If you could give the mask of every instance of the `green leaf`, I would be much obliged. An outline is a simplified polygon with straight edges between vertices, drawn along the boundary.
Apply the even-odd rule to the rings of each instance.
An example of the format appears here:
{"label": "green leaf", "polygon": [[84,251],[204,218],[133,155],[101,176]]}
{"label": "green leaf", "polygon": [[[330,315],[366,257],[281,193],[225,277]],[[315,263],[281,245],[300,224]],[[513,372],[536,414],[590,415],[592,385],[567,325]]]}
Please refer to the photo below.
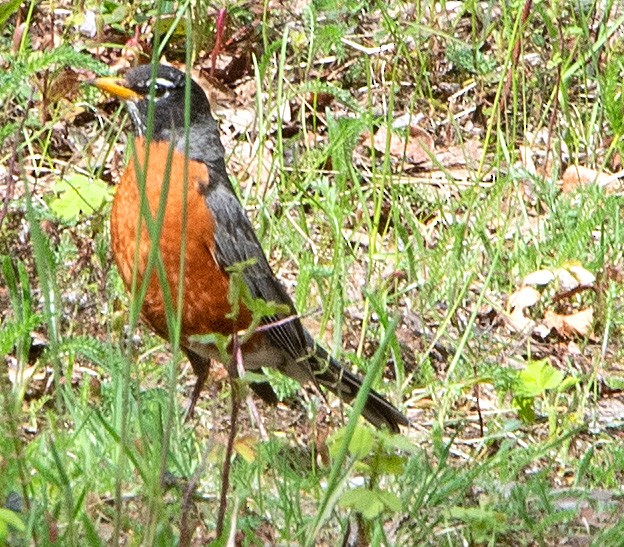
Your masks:
{"label": "green leaf", "polygon": [[280,315],[289,316],[291,313],[289,306],[271,301],[266,301],[261,298],[254,298],[248,286],[244,276],[246,269],[252,267],[257,261],[256,257],[251,259],[234,264],[225,269],[230,275],[228,299],[233,309],[225,316],[234,319],[238,318],[240,311],[240,307],[241,301],[252,314],[252,322],[248,330],[253,331],[260,323],[264,318],[276,318]]}
{"label": "green leaf", "polygon": [[370,501],[371,494],[370,490],[362,487],[360,487],[345,491],[342,495],[341,494],[339,505],[346,508],[349,507],[354,509],[358,511],[365,505],[362,500]]}
{"label": "green leaf", "polygon": [[339,505],[345,508],[350,508],[357,512],[361,513],[364,517],[370,520],[381,514],[384,509],[384,503],[379,497],[376,492],[363,487],[359,487],[344,493],[340,498]]}
{"label": "green leaf", "polygon": [[23,0],[10,0],[1,4],[0,5],[0,26],[4,25],[7,20],[18,10]]}
{"label": "green leaf", "polygon": [[535,422],[536,417],[534,407],[534,398],[524,397],[514,397],[513,402],[514,406],[518,409],[518,413],[523,422],[527,423],[531,423]]}
{"label": "green leaf", "polygon": [[383,454],[377,457],[376,468],[379,474],[400,475],[403,471],[406,460],[406,458],[393,454]]}
{"label": "green leaf", "polygon": [[567,376],[561,383],[557,388],[557,392],[561,393],[564,392],[580,383],[580,378],[571,376]]}
{"label": "green leaf", "polygon": [[605,375],[603,379],[606,386],[612,389],[617,390],[624,390],[624,377],[620,376],[609,376]]}
{"label": "green leaf", "polygon": [[449,513],[451,517],[462,521],[469,526],[473,539],[478,543],[486,542],[491,539],[492,535],[506,530],[508,525],[507,522],[507,517],[504,513],[492,510],[485,507],[475,507],[465,508],[456,506],[449,509]]}
{"label": "green leaf", "polygon": [[[372,431],[368,426],[358,423],[348,446],[349,453],[356,458],[361,460],[372,453],[377,433]],[[335,457],[342,443],[346,430],[346,426],[338,430],[331,435],[328,440],[328,444],[331,456]]]}
{"label": "green leaf", "polygon": [[8,509],[4,508],[0,508],[0,523],[4,523],[11,526],[17,530],[21,532],[25,532],[25,526],[22,520],[18,514]]}
{"label": "green leaf", "polygon": [[229,354],[228,350],[231,340],[231,336],[227,336],[217,333],[207,333],[209,334],[192,335],[188,338],[192,341],[205,345],[211,345],[215,346],[224,362],[228,362],[229,358]]}
{"label": "green leaf", "polygon": [[346,431],[346,427],[341,427],[329,436],[327,442],[329,449],[330,455],[332,458],[336,457],[338,453],[344,437]]}
{"label": "green leaf", "polygon": [[374,446],[374,436],[370,429],[366,426],[358,424],[350,441],[348,448],[350,453],[357,459],[362,459],[371,454]]}
{"label": "green leaf", "polygon": [[402,504],[400,499],[398,496],[391,492],[383,490],[377,490],[378,497],[380,498],[384,505],[387,510],[394,512],[400,512],[402,509]]}
{"label": "green leaf", "polygon": [[279,314],[287,314],[291,312],[287,305],[277,303],[273,301],[266,301],[260,298],[258,298],[244,303],[249,307],[253,314],[259,318],[272,317],[276,316]]}
{"label": "green leaf", "polygon": [[526,368],[519,373],[517,382],[515,392],[518,397],[535,397],[543,394],[548,390],[557,388],[563,380],[565,375],[550,365],[546,359],[543,360],[537,361],[529,363]]}
{"label": "green leaf", "polygon": [[99,537],[98,532],[95,526],[89,517],[86,513],[82,513],[81,518],[83,525],[85,533],[85,543],[90,546],[101,546],[102,543]]}
{"label": "green leaf", "polygon": [[387,491],[376,489],[371,490],[364,487],[360,487],[344,492],[340,498],[339,505],[345,508],[350,508],[360,513],[367,519],[372,519],[378,516],[384,511],[388,510],[393,512],[397,512],[401,511],[402,505],[400,499],[394,494]]}
{"label": "green leaf", "polygon": [[373,469],[370,464],[371,458],[366,459],[368,460],[358,460],[354,462],[353,468],[353,472],[357,474],[369,477],[373,474]]}
{"label": "green leaf", "polygon": [[374,496],[375,492],[371,492],[371,496],[370,503],[360,512],[365,518],[370,520],[378,516],[382,513],[384,509],[384,505],[382,501],[378,497]]}
{"label": "green leaf", "polygon": [[123,22],[128,15],[128,7],[124,5],[118,5],[109,13],[104,13],[102,17],[105,24],[110,25],[117,24]]}
{"label": "green leaf", "polygon": [[263,383],[267,382],[267,378],[265,374],[246,371],[244,375],[240,379],[244,382],[249,384],[254,383]]}
{"label": "green leaf", "polygon": [[58,193],[58,197],[54,198],[50,203],[50,208],[57,216],[63,220],[68,221],[76,220],[83,213],[89,215],[100,209],[112,197],[112,190],[105,182],[99,179],[92,179],[86,176],[79,174],[74,174],[69,177],[61,180],[56,183],[54,189]]}
{"label": "green leaf", "polygon": [[403,435],[394,434],[387,436],[384,440],[386,445],[388,445],[393,448],[400,450],[409,454],[416,455],[420,453],[422,450],[407,437]]}

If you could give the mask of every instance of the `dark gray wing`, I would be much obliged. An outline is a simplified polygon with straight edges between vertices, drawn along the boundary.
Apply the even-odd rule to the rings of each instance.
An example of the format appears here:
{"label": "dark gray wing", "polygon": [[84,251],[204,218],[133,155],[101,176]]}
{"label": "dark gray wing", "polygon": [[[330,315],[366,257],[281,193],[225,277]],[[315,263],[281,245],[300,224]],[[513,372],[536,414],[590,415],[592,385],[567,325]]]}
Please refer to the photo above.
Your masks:
{"label": "dark gray wing", "polygon": [[[221,160],[208,164],[210,181],[205,190],[205,200],[215,220],[216,259],[223,269],[252,259],[256,261],[244,269],[243,277],[253,297],[288,306],[290,314],[264,318],[263,324],[271,324],[289,316],[296,316],[296,311],[293,303],[286,291],[276,278],[266,258],[252,226],[228,179],[224,162]],[[294,359],[298,359],[308,354],[305,332],[300,321],[295,318],[268,329],[267,334],[272,343],[284,350]]]}
{"label": "dark gray wing", "polygon": [[[275,276],[266,258],[252,226],[229,181],[223,160],[208,163],[210,181],[205,190],[205,200],[215,220],[216,258],[220,266],[224,268],[255,258],[255,263],[244,269],[243,276],[253,296],[288,306],[290,314],[265,318],[263,324],[271,324],[288,316],[295,318],[271,327],[266,332],[273,345],[289,353],[293,360],[308,368],[310,379],[326,387],[347,402],[351,402],[356,396],[361,385],[361,380],[345,369],[320,346],[316,344],[297,317],[293,302]],[[400,425],[407,425],[408,421],[395,407],[375,391],[370,391],[363,414],[371,423],[379,427],[385,426],[396,433]]]}

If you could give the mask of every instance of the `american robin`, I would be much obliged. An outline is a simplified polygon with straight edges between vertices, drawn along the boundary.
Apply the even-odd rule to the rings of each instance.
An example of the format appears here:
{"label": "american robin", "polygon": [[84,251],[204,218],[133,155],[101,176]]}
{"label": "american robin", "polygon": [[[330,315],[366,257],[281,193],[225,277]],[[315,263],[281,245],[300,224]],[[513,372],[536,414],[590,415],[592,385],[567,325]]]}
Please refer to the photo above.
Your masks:
{"label": "american robin", "polygon": [[[214,345],[193,339],[193,335],[219,333],[226,336],[246,329],[253,318],[242,302],[234,318],[228,295],[232,266],[246,263],[241,275],[252,297],[281,305],[285,311],[262,319],[263,327],[241,346],[244,368],[261,373],[261,367],[272,367],[302,383],[311,382],[324,386],[348,403],[355,398],[361,385],[360,379],[345,369],[315,341],[299,320],[293,302],[272,271],[250,222],[229,180],[224,159],[224,150],[206,95],[198,84],[190,80],[189,119],[185,125],[185,74],[169,66],[142,65],[127,72],[124,78],[100,78],[94,82],[97,87],[125,101],[135,129],[135,157],[123,175],[114,198],[111,219],[112,248],[115,260],[127,289],[132,286],[134,269],[138,287],[143,280],[151,247],[148,229],[137,227],[142,214],[140,181],[144,179],[146,200],[152,215],[158,214],[160,200],[165,200],[159,248],[171,295],[178,295],[181,254],[184,248],[183,305],[181,316],[181,345],[197,376],[189,409],[191,414],[207,376],[211,359],[223,359]],[[151,271],[141,314],[154,331],[165,339],[169,335],[165,311],[165,300],[157,272]],[[363,414],[373,425],[396,431],[408,422],[404,415],[378,393],[370,391]],[[268,382],[251,383],[252,389],[264,400],[276,403],[277,397]]]}

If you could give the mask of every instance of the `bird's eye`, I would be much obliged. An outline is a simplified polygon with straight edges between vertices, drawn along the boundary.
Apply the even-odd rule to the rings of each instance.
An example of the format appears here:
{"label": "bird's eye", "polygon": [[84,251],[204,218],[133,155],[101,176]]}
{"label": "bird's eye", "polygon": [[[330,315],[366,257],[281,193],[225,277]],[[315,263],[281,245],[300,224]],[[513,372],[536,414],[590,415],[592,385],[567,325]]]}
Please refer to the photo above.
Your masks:
{"label": "bird's eye", "polygon": [[[157,100],[165,97],[168,95],[171,88],[175,87],[175,84],[169,80],[164,78],[157,78],[154,83],[154,96]],[[148,89],[148,95],[149,93],[149,87]]]}
{"label": "bird's eye", "polygon": [[149,99],[153,98],[155,100],[160,100],[166,97],[169,93],[168,89],[158,85],[156,85],[152,88],[148,86],[141,88],[139,92],[144,98]]}
{"label": "bird's eye", "polygon": [[158,85],[156,85],[154,89],[154,97],[157,98],[161,98],[168,94],[168,89],[162,87]]}
{"label": "bird's eye", "polygon": [[160,99],[168,95],[170,88],[174,87],[173,83],[167,79],[157,78],[154,82],[153,88],[150,80],[145,80],[135,87],[143,96],[148,97],[152,96],[156,99]]}

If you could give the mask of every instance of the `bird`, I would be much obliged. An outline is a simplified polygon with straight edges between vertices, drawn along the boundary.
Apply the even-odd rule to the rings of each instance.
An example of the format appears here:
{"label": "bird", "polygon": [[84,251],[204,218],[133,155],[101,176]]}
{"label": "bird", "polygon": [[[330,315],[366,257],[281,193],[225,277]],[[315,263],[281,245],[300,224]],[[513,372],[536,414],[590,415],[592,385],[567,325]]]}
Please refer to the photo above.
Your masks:
{"label": "bird", "polygon": [[[113,256],[126,288],[130,290],[134,282],[138,286],[149,276],[141,311],[143,319],[154,332],[165,339],[171,339],[166,317],[166,294],[157,271],[146,272],[151,245],[146,223],[137,228],[147,202],[152,216],[159,212],[159,203],[164,203],[158,245],[170,295],[175,299],[181,280],[183,284],[180,345],[197,376],[187,414],[192,414],[208,374],[212,360],[224,361],[215,344],[198,335],[215,333],[227,336],[246,330],[252,321],[251,311],[241,302],[234,316],[228,295],[233,274],[231,268],[243,264],[240,270],[243,282],[252,298],[276,304],[260,322],[261,327],[240,346],[245,370],[262,374],[262,367],[273,368],[302,384],[311,383],[325,387],[347,403],[354,401],[362,384],[360,378],[346,369],[319,344],[304,327],[289,295],[272,270],[250,221],[229,179],[225,161],[225,150],[205,92],[194,80],[173,66],[145,64],[128,70],[124,76],[99,77],[92,82],[96,87],[125,103],[134,128],[134,155],[120,179],[112,204],[110,225]],[[375,391],[370,390],[362,414],[373,425],[397,433],[409,421],[396,407]],[[269,404],[278,402],[275,392],[267,380],[249,383],[254,392]],[[144,181],[145,195],[142,208],[140,181]],[[179,268],[183,257],[183,273]]]}

